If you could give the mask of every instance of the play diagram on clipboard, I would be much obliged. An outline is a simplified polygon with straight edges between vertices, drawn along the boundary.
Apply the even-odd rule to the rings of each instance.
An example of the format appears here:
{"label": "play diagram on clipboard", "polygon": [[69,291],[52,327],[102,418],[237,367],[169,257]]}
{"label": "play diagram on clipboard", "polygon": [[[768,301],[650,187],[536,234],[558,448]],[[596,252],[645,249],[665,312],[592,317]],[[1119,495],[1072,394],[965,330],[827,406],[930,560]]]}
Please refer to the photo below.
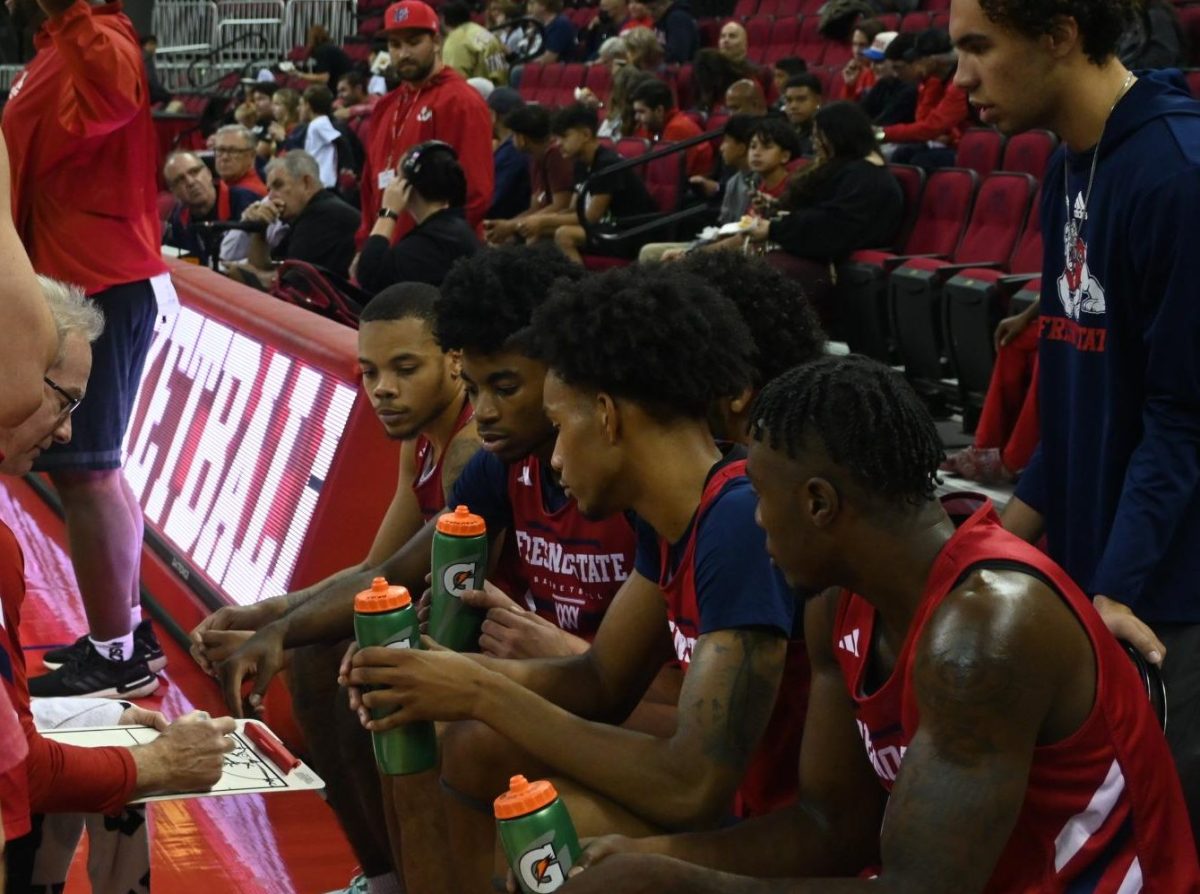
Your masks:
{"label": "play diagram on clipboard", "polygon": [[[132,803],[202,797],[324,789],[325,783],[312,769],[289,754],[265,725],[258,721],[241,719],[229,737],[235,741],[235,748],[224,756],[223,776],[210,791],[166,793],[146,797]],[[133,726],[114,726],[51,730],[43,732],[44,737],[64,744],[83,747],[118,746],[130,747],[147,744],[155,740],[160,734],[152,728]],[[247,728],[252,726],[260,728],[257,734],[248,733]],[[252,735],[266,745],[261,745],[252,740]],[[281,761],[280,752],[291,760]],[[274,757],[268,752],[273,746],[276,753]]]}

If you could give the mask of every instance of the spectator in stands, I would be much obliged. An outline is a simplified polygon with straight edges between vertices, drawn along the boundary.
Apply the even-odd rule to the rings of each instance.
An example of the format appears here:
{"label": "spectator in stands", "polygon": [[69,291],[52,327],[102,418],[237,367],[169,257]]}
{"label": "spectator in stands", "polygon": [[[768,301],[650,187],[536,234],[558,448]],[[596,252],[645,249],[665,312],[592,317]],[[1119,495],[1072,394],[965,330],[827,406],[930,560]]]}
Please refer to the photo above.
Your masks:
{"label": "spectator in stands", "polygon": [[714,48],[703,48],[697,54],[693,62],[693,76],[695,101],[694,106],[701,113],[708,114],[720,108],[729,87],[735,82],[747,76],[749,70],[742,64],[738,64],[731,61]]}
{"label": "spectator in stands", "polygon": [[494,219],[485,221],[485,232],[489,243],[500,244],[511,241],[520,234],[519,228],[523,221],[538,215],[561,215],[570,208],[574,181],[573,164],[563,156],[560,147],[552,140],[550,112],[543,106],[532,104],[522,106],[509,113],[504,121],[516,149],[527,158],[531,191],[529,206],[510,219]]}
{"label": "spectator in stands", "polygon": [[800,146],[799,157],[811,158],[815,151],[813,136],[813,130],[815,115],[820,108],[823,100],[823,86],[821,80],[814,74],[808,72],[795,76],[788,81],[783,91],[784,109],[787,120],[795,130],[801,142]]}
{"label": "spectator in stands", "polygon": [[470,9],[463,0],[452,0],[441,7],[441,14],[446,32],[443,41],[443,58],[446,64],[468,79],[476,77],[485,78],[497,85],[508,84],[508,66],[504,46],[492,32],[472,20]]}
{"label": "spectator in stands", "polygon": [[831,318],[832,266],[856,250],[891,245],[901,224],[904,208],[903,192],[881,156],[870,122],[857,104],[841,101],[820,108],[815,117],[815,141],[819,150],[814,164],[798,173],[778,205],[783,213],[772,219],[756,220],[747,233],[752,242],[776,244],[782,250],[767,257],[801,281],[811,302],[826,322]]}
{"label": "spectator in stands", "polygon": [[[438,19],[432,8],[419,0],[402,0],[389,6],[383,23],[392,63],[402,83],[376,106],[370,125],[370,137],[362,181],[362,222],[356,237],[361,245],[374,225],[383,192],[396,176],[396,168],[405,151],[420,143],[436,139],[454,146],[467,179],[466,217],[471,226],[480,226],[492,197],[494,178],[490,112],[478,93],[456,72],[442,63]],[[408,217],[397,225],[398,238],[412,227]]]}
{"label": "spectator in stands", "polygon": [[378,101],[378,97],[369,95],[366,89],[366,78],[361,72],[352,71],[342,75],[337,84],[337,97],[334,105],[333,118],[349,124],[356,119],[369,117],[374,105]]}
{"label": "spectator in stands", "polygon": [[[410,149],[401,163],[399,176],[384,192],[381,213],[364,246],[358,267],[358,282],[370,292],[376,293],[393,284],[404,282],[422,282],[438,286],[456,260],[474,254],[481,246],[474,229],[467,224],[463,210],[466,194],[466,179],[453,148],[438,140]],[[406,213],[417,224],[408,234],[391,244],[397,221]]]}
{"label": "spectator in stands", "polygon": [[882,143],[897,144],[891,154],[892,162],[916,165],[928,169],[954,165],[957,143],[971,122],[967,96],[954,82],[957,63],[948,35],[939,29],[930,29],[918,35],[913,48],[906,55],[914,78],[919,82],[916,114],[913,122],[889,125],[878,130],[877,135]]}
{"label": "spectator in stands", "polygon": [[267,198],[252,205],[242,216],[242,221],[259,223],[263,228],[251,236],[247,262],[230,268],[230,275],[251,285],[268,289],[274,278],[273,261],[296,260],[315,265],[343,279],[348,278],[348,271],[354,252],[354,228],[358,221],[358,211],[322,186],[317,161],[304,150],[294,150],[269,162],[267,169],[269,193]]}
{"label": "spectator in stands", "polygon": [[156,65],[157,38],[154,34],[142,36],[140,44],[147,74],[150,92],[150,100],[152,104],[167,105],[171,100],[171,94],[162,84]]}
{"label": "spectator in stands", "polygon": [[513,134],[506,122],[507,116],[525,104],[517,91],[507,87],[499,87],[488,97],[487,103],[492,115],[493,123],[495,186],[492,202],[487,213],[487,219],[506,219],[515,217],[529,208],[531,191],[530,168],[527,159],[516,146]]}
{"label": "spectator in stands", "polygon": [[273,97],[276,87],[275,82],[252,82],[248,84],[243,81],[245,88],[244,101],[239,107],[234,121],[248,128],[254,134],[256,151],[254,164],[256,171],[260,176],[265,169],[265,163],[274,155],[269,131],[273,118]]}
{"label": "spectator in stands", "polygon": [[[656,79],[640,86],[632,96],[634,116],[641,131],[645,132],[654,143],[671,143],[680,142],[700,135],[702,131],[692,118],[675,108],[674,98],[670,89],[665,83]],[[706,175],[712,173],[713,165],[712,145],[707,141],[686,150],[685,170],[688,176]]]}
{"label": "spectator in stands", "polygon": [[[657,81],[655,76],[632,65],[628,65],[617,72],[614,78],[608,106],[608,113],[600,128],[599,137],[616,140],[637,135],[638,126],[633,108],[632,97],[642,85]],[[595,108],[600,109],[599,99],[585,97],[580,100]]]}
{"label": "spectator in stands", "polygon": [[[42,873],[53,872],[40,849],[45,842],[42,823],[31,832],[31,817],[49,813],[82,812],[121,816],[110,824],[115,835],[130,836],[141,822],[122,823],[125,805],[131,800],[156,793],[210,788],[222,774],[223,754],[234,747],[226,736],[235,726],[229,717],[211,721],[205,713],[189,714],[169,726],[162,714],[103,699],[70,701],[77,712],[99,705],[120,725],[153,727],[162,733],[154,742],[144,746],[90,748],[61,744],[42,736],[34,725],[19,627],[26,589],[22,551],[10,528],[0,523],[0,685],[18,712],[28,758],[0,775],[4,838],[9,840],[6,855],[8,892],[32,892],[34,866]],[[85,397],[93,361],[92,346],[105,326],[104,315],[79,290],[42,277],[41,285],[59,332],[59,356],[44,378],[43,405],[12,432],[8,453],[0,464],[0,473],[14,477],[29,474],[36,458],[53,444],[68,444],[72,435],[72,412]],[[130,890],[149,869],[149,853],[142,853],[143,862],[104,890]],[[114,854],[100,841],[91,839],[92,852]],[[54,841],[52,846],[61,850],[66,842]]]}
{"label": "spectator in stands", "polygon": [[748,79],[743,79],[733,83],[726,92],[724,100],[725,107],[730,114],[735,115],[739,114],[757,116],[761,116],[767,113],[767,101],[760,84],[756,81]]}
{"label": "spectator in stands", "polygon": [[305,136],[304,126],[300,119],[300,93],[290,88],[279,88],[274,93],[272,100],[272,111],[273,119],[268,128],[268,136],[271,156],[284,152],[303,148]]}
{"label": "spectator in stands", "polygon": [[259,197],[266,196],[266,187],[254,166],[255,150],[254,134],[240,124],[222,126],[214,136],[213,149],[216,171],[221,180],[230,186],[248,190]]}
{"label": "spectator in stands", "polygon": [[665,52],[665,61],[669,64],[684,64],[692,61],[700,47],[700,41],[698,25],[687,0],[651,0],[646,5],[654,18],[654,27]]}
{"label": "spectator in stands", "polygon": [[575,43],[575,27],[562,12],[563,6],[562,0],[529,0],[529,16],[540,22],[543,26],[542,41],[542,51],[533,61],[545,64],[571,61]]}
{"label": "spectator in stands", "polygon": [[885,30],[882,22],[876,19],[865,19],[858,22],[853,31],[851,39],[852,57],[843,68],[840,79],[834,89],[832,98],[857,101],[875,84],[875,74],[871,65],[864,53],[873,43],[878,35]]}
{"label": "spectator in stands", "polygon": [[[722,185],[706,178],[693,177],[690,182],[702,189],[710,198],[723,191],[717,227],[738,222],[749,210],[757,177],[750,169],[749,156],[750,144],[759,121],[758,116],[735,114],[725,124],[719,151],[723,170],[731,172]],[[672,260],[712,244],[716,239],[697,240],[690,243],[649,243],[639,252],[639,261]]]}
{"label": "spectator in stands", "polygon": [[756,216],[767,216],[773,214],[789,183],[791,162],[798,158],[802,149],[802,143],[792,127],[785,121],[775,116],[759,118],[754,127],[748,149],[748,166],[754,177],[754,187],[751,193],[751,206],[749,211]]}
{"label": "spectator in stands", "polygon": [[305,47],[307,52],[306,66],[308,71],[296,70],[295,75],[310,83],[323,85],[333,91],[344,74],[352,69],[353,64],[346,54],[331,38],[326,28],[318,23],[308,28]]}
{"label": "spectator in stands", "polygon": [[662,70],[664,62],[664,48],[654,30],[640,26],[626,31],[622,36],[628,50],[630,65],[648,73],[656,74]]}
{"label": "spectator in stands", "polygon": [[772,66],[775,93],[778,97],[774,105],[779,112],[785,112],[786,101],[784,94],[787,82],[795,76],[806,73],[808,69],[806,61],[799,57],[785,57],[776,61]]}
{"label": "spectator in stands", "polygon": [[748,34],[744,26],[737,22],[731,20],[722,25],[718,38],[717,48],[722,56],[735,63],[743,63],[747,61],[748,55]]}
{"label": "spectator in stands", "polygon": [[317,160],[322,185],[333,190],[338,184],[342,158],[349,158],[348,150],[339,151],[338,141],[345,139],[331,117],[333,96],[329,88],[321,84],[315,84],[305,89],[299,107],[301,125],[304,129],[304,150]]}
{"label": "spectator in stands", "polygon": [[579,58],[590,60],[597,58],[605,42],[619,35],[630,19],[628,0],[600,0],[598,12],[577,35],[579,46]]}
{"label": "spectator in stands", "polygon": [[639,27],[654,30],[654,19],[644,0],[629,0],[629,9],[630,17],[621,30],[622,34]]}
{"label": "spectator in stands", "polygon": [[[535,216],[518,224],[518,232],[528,239],[553,233],[557,245],[572,261],[581,262],[580,250],[586,247],[590,253],[630,256],[636,248],[589,239],[583,228],[578,225],[575,208],[586,180],[595,174],[622,161],[621,156],[614,150],[600,143],[597,135],[598,125],[595,110],[583,103],[575,103],[559,111],[554,117],[552,128],[559,141],[563,156],[574,163],[576,192],[568,212]],[[590,182],[584,214],[590,225],[611,232],[619,228],[624,219],[656,210],[643,182],[632,169],[626,169]]]}
{"label": "spectator in stands", "polygon": [[[163,244],[179,248],[199,258],[201,265],[210,264],[209,239],[198,224],[204,222],[236,221],[260,197],[243,187],[231,186],[221,179],[215,179],[207,166],[193,152],[173,152],[164,163],[163,178],[177,201],[163,230]],[[222,260],[235,261],[243,258],[222,253]],[[220,234],[213,234],[212,241],[220,241]]]}
{"label": "spectator in stands", "polygon": [[[39,27],[37,56],[21,77],[22,88],[10,95],[0,122],[10,154],[13,220],[36,271],[81,286],[109,321],[95,349],[91,393],[73,417],[73,443],[56,445],[37,459],[39,471],[49,472],[62,504],[73,567],[89,622],[87,634],[59,653],[66,663],[29,683],[36,698],[128,691],[133,698],[154,691],[159,682],[147,662],[164,658],[148,622],[141,626],[139,580],[143,522],[140,506],[122,472],[124,436],[161,305],[168,310],[178,303],[161,255],[156,141],[142,59],[133,27],[117,3],[95,6],[63,0],[21,1],[23,10]],[[19,262],[9,261],[5,270],[20,270]]]}
{"label": "spectator in stands", "polygon": [[896,65],[908,66],[903,57],[911,48],[917,37],[911,33],[884,32],[877,36],[875,43],[864,54],[870,60],[876,75],[875,85],[860,99],[860,105],[876,126],[910,122],[915,118],[917,99],[917,85],[909,78],[901,77],[896,74]]}
{"label": "spectator in stands", "polygon": [[1131,22],[1122,39],[1117,55],[1129,70],[1183,67],[1187,62],[1187,43],[1175,4],[1168,0],[1145,0],[1135,8]]}

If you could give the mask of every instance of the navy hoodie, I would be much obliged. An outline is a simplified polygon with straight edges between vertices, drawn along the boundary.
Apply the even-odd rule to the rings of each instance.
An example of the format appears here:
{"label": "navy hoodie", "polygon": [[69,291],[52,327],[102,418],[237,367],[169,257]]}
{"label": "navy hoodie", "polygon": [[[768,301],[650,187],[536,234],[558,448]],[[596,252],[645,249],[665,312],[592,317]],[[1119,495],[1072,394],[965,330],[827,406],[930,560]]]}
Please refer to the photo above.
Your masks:
{"label": "navy hoodie", "polygon": [[[1045,242],[1040,321],[1039,384],[1042,442],[1017,488],[1017,496],[1046,517],[1049,552],[1086,591],[1122,601],[1147,622],[1200,622],[1200,329],[1200,104],[1191,99],[1179,71],[1143,73],[1112,114],[1099,144],[1098,170],[1078,243],[1066,247],[1067,203],[1078,218],[1094,152],[1069,153],[1064,145],[1052,159],[1043,184],[1041,219]],[[1070,174],[1064,191],[1064,158]]]}

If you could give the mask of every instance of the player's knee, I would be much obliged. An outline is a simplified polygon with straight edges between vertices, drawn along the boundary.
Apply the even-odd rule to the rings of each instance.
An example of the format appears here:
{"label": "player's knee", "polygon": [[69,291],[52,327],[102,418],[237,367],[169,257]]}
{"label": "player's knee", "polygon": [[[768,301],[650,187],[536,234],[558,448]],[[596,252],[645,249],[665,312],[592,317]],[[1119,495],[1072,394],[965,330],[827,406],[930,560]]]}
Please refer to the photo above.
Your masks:
{"label": "player's knee", "polygon": [[492,797],[500,792],[492,790],[503,785],[496,781],[503,777],[502,754],[511,749],[506,741],[485,724],[475,721],[462,721],[446,725],[441,734],[442,764],[442,776],[446,784],[460,792],[480,798]]}
{"label": "player's knee", "polygon": [[581,227],[567,225],[560,227],[555,231],[555,240],[556,244],[562,247],[574,247],[581,241],[582,231]]}

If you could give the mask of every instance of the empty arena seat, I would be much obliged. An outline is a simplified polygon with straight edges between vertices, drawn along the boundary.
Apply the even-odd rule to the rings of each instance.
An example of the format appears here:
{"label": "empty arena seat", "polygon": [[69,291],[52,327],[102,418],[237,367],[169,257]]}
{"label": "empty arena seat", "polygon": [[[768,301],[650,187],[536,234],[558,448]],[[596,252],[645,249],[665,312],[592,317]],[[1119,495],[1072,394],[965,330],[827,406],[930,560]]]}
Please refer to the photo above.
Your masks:
{"label": "empty arena seat", "polygon": [[743,21],[756,13],[758,5],[758,0],[738,0],[733,11],[733,17]]}
{"label": "empty arena seat", "polygon": [[530,64],[524,67],[519,87],[519,93],[526,102],[538,102],[540,97],[546,66],[535,64]]}
{"label": "empty arena seat", "polygon": [[944,376],[942,360],[944,347],[942,296],[944,283],[954,274],[970,267],[991,267],[1006,270],[1016,248],[1026,221],[1036,184],[1031,175],[999,171],[986,178],[979,189],[967,227],[957,247],[948,259],[920,258],[908,259],[891,273],[888,288],[888,305],[900,359],[910,380],[926,395],[940,394],[939,382]]}
{"label": "empty arena seat", "polygon": [[607,104],[611,93],[612,85],[612,74],[609,67],[600,63],[594,63],[587,65],[584,77],[583,86],[587,88],[600,99],[603,103]]}
{"label": "empty arena seat", "polygon": [[625,137],[617,141],[614,147],[619,154],[624,158],[635,158],[645,154],[649,149],[650,145],[648,141],[639,137]]}
{"label": "empty arena seat", "polygon": [[1027,173],[1040,181],[1043,177],[1047,166],[1059,143],[1058,136],[1047,130],[1033,130],[1012,136],[1006,145],[1002,165],[1002,170]]}
{"label": "empty arena seat", "polygon": [[914,11],[904,14],[901,20],[899,30],[901,32],[911,32],[916,33],[930,28],[930,13],[923,11]]}
{"label": "empty arena seat", "polygon": [[978,127],[968,129],[962,137],[957,148],[955,166],[974,170],[984,178],[1000,167],[1005,144],[1005,137],[993,128]]}
{"label": "empty arena seat", "polygon": [[744,24],[747,34],[748,46],[752,49],[766,47],[770,42],[770,35],[772,30],[773,20],[770,16],[756,15],[747,20]]}
{"label": "empty arena seat", "polygon": [[810,69],[821,64],[825,52],[826,40],[819,32],[820,19],[816,16],[806,16],[801,22],[798,40],[795,49],[796,54],[806,60]]}
{"label": "empty arena seat", "polygon": [[[685,182],[685,165],[686,153],[678,153],[651,160],[641,171],[646,187],[660,212],[666,213],[676,210],[680,204]],[[660,144],[656,148],[663,148],[665,144]]]}

